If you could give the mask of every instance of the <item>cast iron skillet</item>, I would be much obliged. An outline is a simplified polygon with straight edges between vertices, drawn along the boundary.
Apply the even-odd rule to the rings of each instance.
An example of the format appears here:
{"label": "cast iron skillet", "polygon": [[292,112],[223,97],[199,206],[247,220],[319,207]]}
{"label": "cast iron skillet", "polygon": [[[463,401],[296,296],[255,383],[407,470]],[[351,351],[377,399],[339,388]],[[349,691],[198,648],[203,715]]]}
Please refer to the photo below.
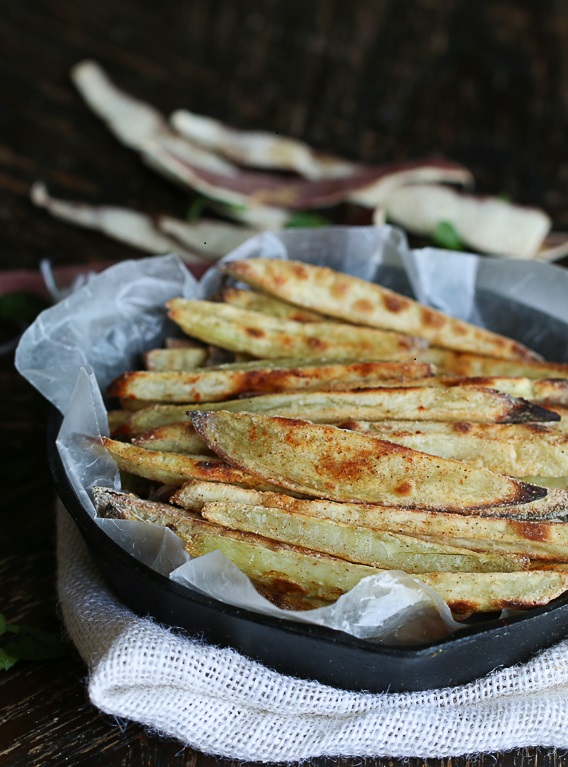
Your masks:
{"label": "cast iron skillet", "polygon": [[61,422],[61,415],[54,408],[49,419],[48,436],[48,451],[51,470],[59,496],[79,528],[99,569],[115,593],[135,612],[223,647],[231,647],[279,672],[348,690],[376,692],[418,691],[467,683],[497,668],[524,662],[537,652],[568,636],[568,594],[545,606],[528,611],[505,622],[497,618],[472,625],[449,638],[424,646],[407,648],[383,645],[358,639],[339,631],[261,615],[223,603],[169,580],[140,562],[123,549],[102,531],[83,508],[65,473],[55,442]]}

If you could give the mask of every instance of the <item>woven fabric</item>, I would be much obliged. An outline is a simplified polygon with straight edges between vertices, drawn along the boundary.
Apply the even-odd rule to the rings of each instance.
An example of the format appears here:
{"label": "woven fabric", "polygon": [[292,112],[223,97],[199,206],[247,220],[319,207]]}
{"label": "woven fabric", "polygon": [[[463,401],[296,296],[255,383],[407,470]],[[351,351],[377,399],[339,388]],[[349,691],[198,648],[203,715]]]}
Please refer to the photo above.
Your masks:
{"label": "woven fabric", "polygon": [[443,757],[532,746],[568,746],[568,642],[562,642],[527,663],[499,671],[466,686],[416,693],[386,694],[352,693],[281,675],[232,651],[180,636],[150,620],[140,618],[122,604],[105,585],[71,519],[61,506],[58,513],[58,587],[62,611],[67,630],[89,668],[88,692],[92,703],[104,712],[141,723],[205,753],[230,758],[262,762],[290,762],[319,756],[400,757]]}

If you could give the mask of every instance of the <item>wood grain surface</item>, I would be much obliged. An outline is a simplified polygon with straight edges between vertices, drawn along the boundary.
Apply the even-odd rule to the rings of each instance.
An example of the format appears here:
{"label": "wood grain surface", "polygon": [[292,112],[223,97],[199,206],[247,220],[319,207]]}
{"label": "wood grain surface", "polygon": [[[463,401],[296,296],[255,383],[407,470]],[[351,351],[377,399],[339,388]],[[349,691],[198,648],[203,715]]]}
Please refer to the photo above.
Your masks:
{"label": "wood grain surface", "polygon": [[[561,0],[509,0],[474,3],[464,0],[307,0],[163,0],[159,5],[148,0],[31,0],[19,3],[0,0],[0,270],[37,269],[40,260],[48,257],[55,266],[113,261],[141,255],[135,250],[52,219],[28,201],[32,182],[43,179],[55,195],[184,216],[188,196],[142,165],[134,153],[120,145],[86,107],[71,85],[68,70],[81,59],[92,58],[104,65],[117,83],[166,112],[184,106],[242,127],[266,129],[299,137],[322,149],[373,162],[440,156],[463,162],[473,170],[481,193],[505,193],[519,202],[541,205],[551,214],[556,229],[568,231],[568,157],[565,146],[568,129],[568,8]],[[0,764],[4,767],[58,765],[161,766],[229,764],[144,731],[140,726],[106,717],[91,706],[86,697],[85,666],[71,647],[68,656],[58,661],[22,662],[0,676]],[[10,620],[59,630],[55,589],[53,491],[46,464],[44,443],[45,407],[14,371],[10,354],[1,357],[0,551],[1,609]],[[557,766],[568,763],[568,756],[554,749],[532,749],[439,760],[405,760],[409,767]],[[318,760],[316,765],[402,765],[400,760]]]}

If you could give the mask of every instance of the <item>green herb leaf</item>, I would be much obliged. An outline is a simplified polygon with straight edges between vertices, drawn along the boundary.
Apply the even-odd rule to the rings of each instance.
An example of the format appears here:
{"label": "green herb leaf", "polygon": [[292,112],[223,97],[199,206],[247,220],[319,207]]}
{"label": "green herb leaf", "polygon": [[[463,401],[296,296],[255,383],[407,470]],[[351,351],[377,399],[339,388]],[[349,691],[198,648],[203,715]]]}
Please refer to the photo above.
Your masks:
{"label": "green herb leaf", "polygon": [[453,225],[447,221],[440,221],[435,228],[432,238],[435,244],[442,248],[459,251],[464,249],[464,244]]}
{"label": "green herb leaf", "polygon": [[62,642],[57,634],[30,627],[25,627],[25,629],[15,638],[4,643],[4,649],[13,657],[20,660],[46,660],[62,657],[67,653],[68,649]]}
{"label": "green herb leaf", "polygon": [[11,656],[0,646],[0,671],[7,671],[14,666],[18,659]]}
{"label": "green herb leaf", "polygon": [[19,660],[48,660],[62,657],[68,653],[68,645],[60,637],[58,632],[51,632],[24,624],[17,625],[7,623],[4,615],[0,614],[0,634],[1,638],[0,651],[0,670],[8,670]]}
{"label": "green herb leaf", "polygon": [[246,205],[230,202],[220,199],[215,199],[199,193],[194,196],[190,202],[186,217],[188,221],[193,222],[199,220],[206,208],[210,207],[220,213],[231,217],[231,214],[241,213],[246,211]]}
{"label": "green herb leaf", "polygon": [[208,198],[203,195],[196,195],[190,203],[186,216],[187,220],[190,222],[194,222],[198,220],[201,216],[209,201]]}
{"label": "green herb leaf", "polygon": [[37,316],[42,311],[49,306],[49,301],[41,296],[37,294],[27,291],[17,291],[0,296],[0,320],[10,322],[18,325],[31,323]]}
{"label": "green herb leaf", "polygon": [[330,222],[327,218],[315,213],[304,211],[297,211],[291,215],[285,226],[287,228],[313,228],[329,226]]}
{"label": "green herb leaf", "polygon": [[246,211],[247,207],[245,204],[239,203],[230,202],[222,200],[216,200],[217,204],[221,206],[234,213],[241,213]]}

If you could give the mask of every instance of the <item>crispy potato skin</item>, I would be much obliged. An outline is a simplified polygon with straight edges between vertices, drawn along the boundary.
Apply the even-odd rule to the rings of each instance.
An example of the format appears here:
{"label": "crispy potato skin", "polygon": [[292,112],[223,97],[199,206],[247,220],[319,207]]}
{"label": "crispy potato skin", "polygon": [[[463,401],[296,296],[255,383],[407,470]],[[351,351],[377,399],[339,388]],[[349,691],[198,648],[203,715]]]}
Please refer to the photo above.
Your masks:
{"label": "crispy potato skin", "polygon": [[433,345],[460,351],[467,351],[501,359],[524,360],[540,360],[539,356],[520,343],[444,314],[376,284],[327,268],[290,260],[258,258],[232,262],[222,267],[223,272],[259,290],[308,309],[315,309],[329,316],[364,326],[385,328],[426,338]]}
{"label": "crispy potato skin", "polygon": [[447,510],[511,504],[533,500],[546,495],[546,490],[478,468],[436,457],[368,436],[302,420],[245,413],[233,413],[221,410],[189,413],[192,423],[209,448],[233,466],[252,473],[272,483],[294,491],[338,501],[364,502]]}
{"label": "crispy potato skin", "polygon": [[309,391],[352,390],[371,388],[378,385],[402,385],[415,379],[425,380],[433,374],[432,366],[427,363],[408,361],[373,362],[364,360],[359,362],[288,366],[260,366],[255,369],[201,369],[190,372],[174,371],[134,371],[121,374],[108,386],[107,395],[125,400],[171,403],[216,402],[246,396],[275,393]]}
{"label": "crispy potato skin", "polygon": [[184,332],[206,343],[213,344],[230,351],[249,354],[255,357],[277,358],[290,357],[318,359],[327,358],[405,359],[413,359],[417,351],[425,349],[428,343],[423,339],[394,331],[352,325],[334,321],[306,323],[276,318],[233,306],[206,301],[175,298],[167,303],[168,315]]}

